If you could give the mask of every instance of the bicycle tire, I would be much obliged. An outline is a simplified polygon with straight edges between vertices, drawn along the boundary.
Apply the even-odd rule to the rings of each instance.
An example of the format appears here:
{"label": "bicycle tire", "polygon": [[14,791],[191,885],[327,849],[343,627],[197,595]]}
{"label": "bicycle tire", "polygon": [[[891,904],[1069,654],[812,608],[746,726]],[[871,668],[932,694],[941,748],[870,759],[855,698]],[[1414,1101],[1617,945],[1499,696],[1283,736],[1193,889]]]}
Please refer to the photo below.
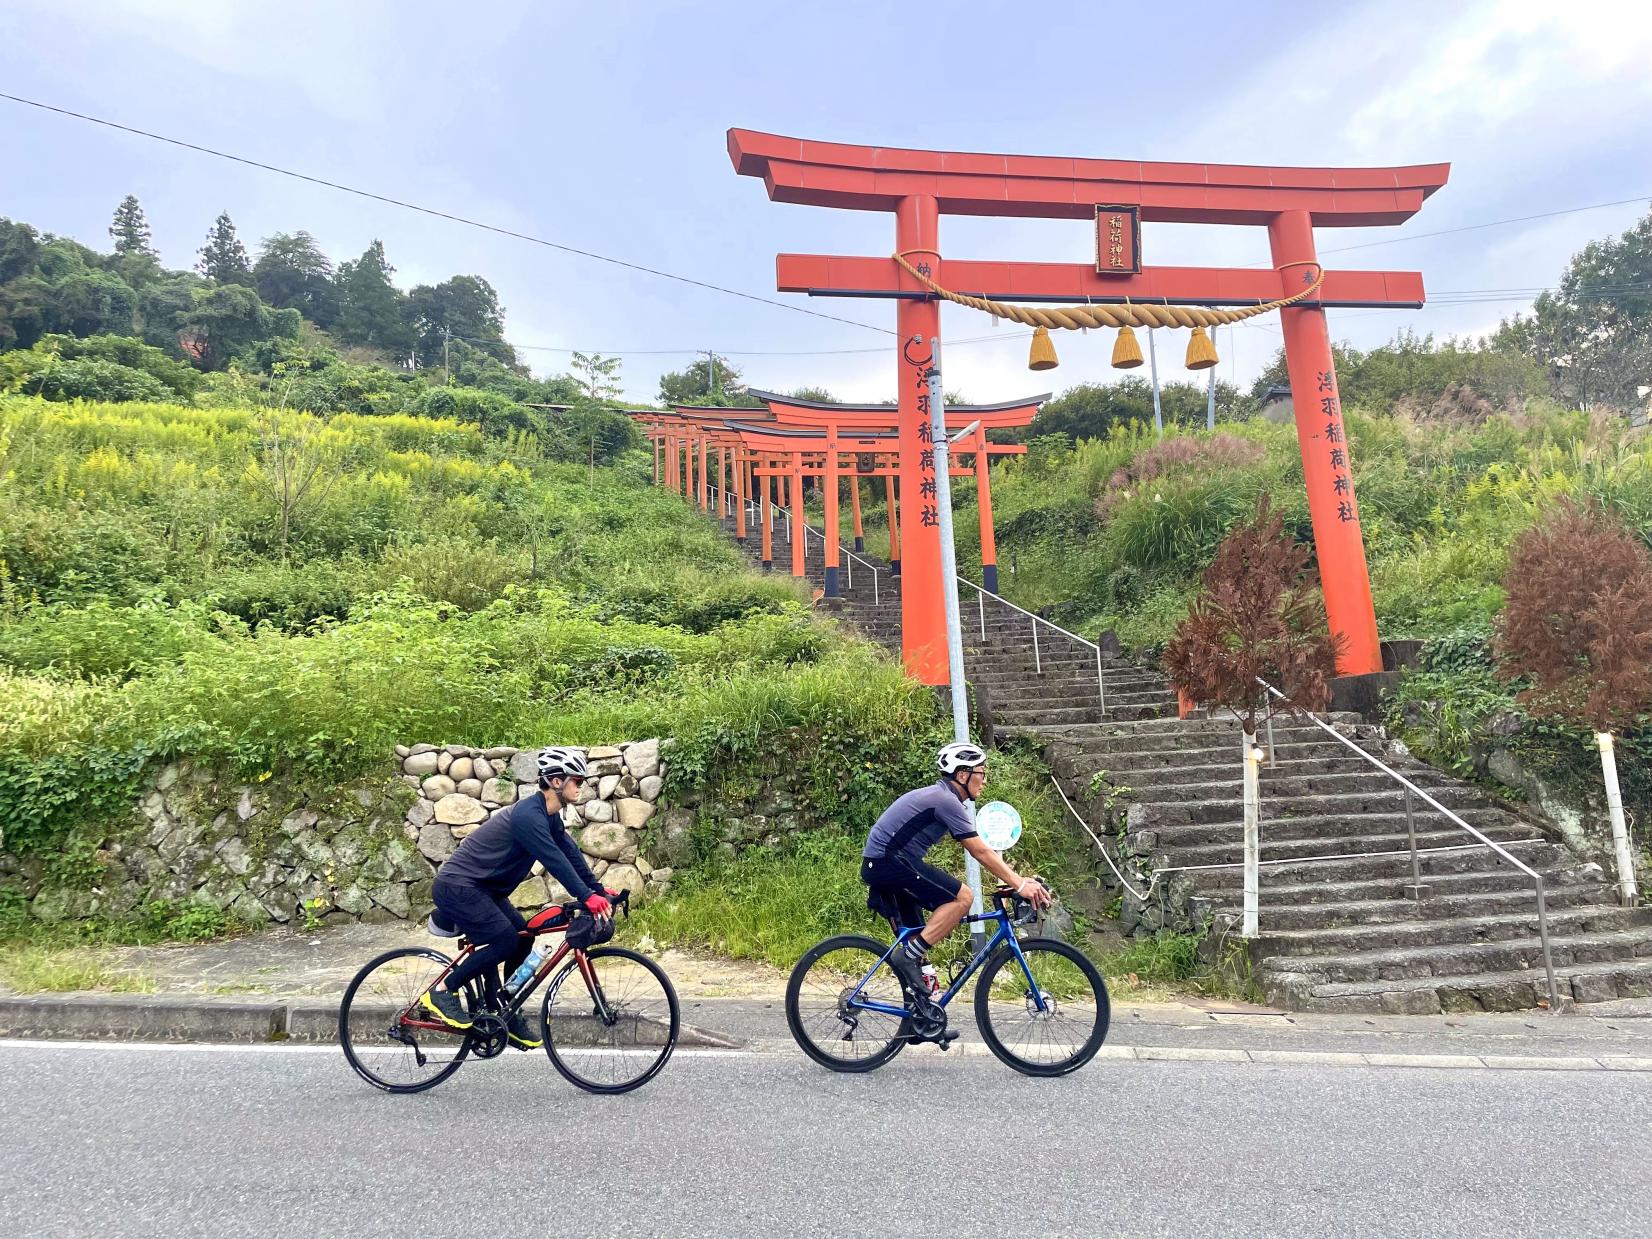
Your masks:
{"label": "bicycle tire", "polygon": [[[904,1048],[913,1035],[910,1017],[901,1019],[885,1045],[864,1056],[848,1057],[833,1054],[810,1033],[806,1025],[811,1015],[802,1011],[804,986],[812,967],[824,957],[838,951],[859,951],[868,953],[870,958],[857,976],[861,976],[888,951],[888,945],[866,935],[839,935],[822,941],[805,953],[794,968],[787,985],[785,1007],[788,1026],[797,1044],[812,1061],[831,1070],[846,1073],[867,1073],[887,1063]],[[840,1004],[842,988],[823,978],[815,983],[824,998],[834,988],[838,988]],[[895,999],[904,1005],[905,1000],[892,971],[889,978],[895,983]],[[823,1004],[819,1015],[829,1016],[832,1010]],[[851,1041],[857,1025],[841,1041]],[[873,1012],[885,1023],[892,1017]],[[833,975],[840,979],[848,974],[841,971]]]}
{"label": "bicycle tire", "polygon": [[[608,994],[609,983],[604,983],[605,1000],[623,1011],[630,1005],[636,1018],[630,1032],[637,1034],[647,1029],[659,1051],[637,1074],[600,1080],[580,1072],[570,1060],[582,1053],[599,1053],[603,1034],[587,1016],[579,1029],[570,1028],[571,1017],[556,1018],[551,1008],[569,977],[579,975],[577,957],[571,957],[547,987],[541,1009],[544,1047],[553,1065],[566,1080],[585,1091],[600,1094],[621,1094],[639,1087],[655,1077],[670,1058],[680,1034],[679,1000],[667,974],[656,961],[626,948],[603,946],[584,952],[588,961],[599,970],[605,961],[621,961],[639,967],[658,984],[667,1010],[663,1016],[651,1006],[636,1005],[631,994]],[[638,1050],[622,1047],[623,1027],[632,1021],[622,1019],[607,1029],[608,1063],[624,1062],[620,1055],[638,1055]],[[558,1047],[558,1027],[564,1028],[564,1045]],[[581,1032],[588,1038],[582,1045],[577,1039]]]}
{"label": "bicycle tire", "polygon": [[[1018,944],[1041,990],[1046,989],[1046,981],[1037,978],[1052,960],[1040,960],[1039,956],[1060,956],[1066,963],[1061,968],[1063,988],[1081,979],[1088,984],[1089,994],[1055,995],[1056,1008],[1049,1014],[1029,1010],[1025,1004],[1030,996],[1019,961],[1008,946],[1001,947],[984,965],[976,987],[974,1005],[975,1018],[988,1048],[1005,1064],[1028,1076],[1055,1077],[1073,1072],[1091,1060],[1104,1041],[1110,1022],[1110,1005],[1104,979],[1092,961],[1074,946],[1051,939],[1031,939]],[[1076,1004],[1082,1014],[1086,997],[1093,999],[1096,1008],[1087,1030],[1081,1020],[1073,1025],[1073,1032],[1083,1034],[1072,1050],[1061,1057],[1047,1060],[1024,1057],[1007,1043],[993,1014],[992,990],[999,973],[1007,964],[1015,973],[1005,978],[1005,989],[1019,992],[1023,1020],[1030,1028],[1042,1026],[1047,1030],[1060,1018],[1060,1006]],[[1040,1033],[1042,1048],[1050,1048],[1049,1032]],[[1000,1002],[1000,1018],[1008,1024],[1006,1002]],[[1030,1036],[1017,1046],[1031,1043]]]}
{"label": "bicycle tire", "polygon": [[[431,981],[453,963],[451,958],[433,949],[413,947],[388,951],[370,961],[353,978],[340,1003],[338,1022],[338,1038],[346,1060],[355,1072],[374,1087],[393,1094],[407,1094],[425,1091],[447,1079],[459,1068],[469,1052],[469,1036],[457,1030],[451,1034],[456,1044],[451,1050],[453,1057],[424,1078],[402,1082],[386,1078],[383,1059],[371,1064],[357,1048],[355,1034],[359,1030],[365,1038],[374,1025],[366,1007],[352,1016],[352,1008],[357,994],[373,974],[399,958],[421,958],[435,965],[431,973]],[[413,1002],[429,984],[403,987],[391,1009]],[[467,987],[472,1007],[476,1005],[473,992]],[[374,1013],[382,1019],[382,1008]],[[380,1050],[391,1051],[385,1044]]]}

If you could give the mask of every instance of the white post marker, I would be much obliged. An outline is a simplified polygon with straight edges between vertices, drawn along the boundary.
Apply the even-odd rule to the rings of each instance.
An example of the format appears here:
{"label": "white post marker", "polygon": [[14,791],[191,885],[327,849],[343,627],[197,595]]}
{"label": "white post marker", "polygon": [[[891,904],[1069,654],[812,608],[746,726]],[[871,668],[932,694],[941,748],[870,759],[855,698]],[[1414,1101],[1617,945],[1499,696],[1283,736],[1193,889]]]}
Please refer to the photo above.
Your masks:
{"label": "white post marker", "polygon": [[[949,443],[944,420],[944,403],[938,338],[930,337],[932,356],[928,377],[933,450],[935,454],[936,500],[949,664],[949,675],[955,742],[970,741],[968,722],[952,516],[950,504]],[[972,914],[979,915],[983,912],[981,871],[978,860],[966,854],[966,880],[973,892]],[[972,940],[978,950],[985,930],[978,922],[970,925]],[[973,802],[964,803],[973,821],[975,815]]]}
{"label": "white post marker", "polygon": [[1597,732],[1596,737],[1601,757],[1618,878],[1620,901],[1624,907],[1633,907],[1637,898],[1637,886],[1616,764],[1613,734],[1609,732]]}
{"label": "white post marker", "polygon": [[1162,413],[1159,380],[1156,359],[1155,329],[1150,327],[1148,331],[1149,337],[1149,354],[1155,429],[1158,436],[1162,437],[1164,428]]}
{"label": "white post marker", "polygon": [[1259,937],[1259,767],[1262,751],[1253,743],[1253,737],[1241,728],[1244,759],[1243,776],[1243,900],[1241,936],[1247,939]]}

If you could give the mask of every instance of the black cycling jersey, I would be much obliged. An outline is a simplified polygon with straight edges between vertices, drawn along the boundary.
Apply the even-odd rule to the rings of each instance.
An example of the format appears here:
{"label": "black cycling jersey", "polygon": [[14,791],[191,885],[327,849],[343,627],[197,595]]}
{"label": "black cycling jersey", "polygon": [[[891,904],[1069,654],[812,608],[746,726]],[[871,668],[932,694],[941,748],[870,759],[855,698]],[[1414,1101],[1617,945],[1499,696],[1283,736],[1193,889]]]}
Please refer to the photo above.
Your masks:
{"label": "black cycling jersey", "polygon": [[589,867],[579,849],[562,824],[561,813],[550,814],[542,795],[535,793],[509,807],[498,810],[461,843],[452,856],[439,867],[438,880],[445,883],[463,883],[491,893],[508,895],[528,877],[536,860],[579,901],[604,889]]}

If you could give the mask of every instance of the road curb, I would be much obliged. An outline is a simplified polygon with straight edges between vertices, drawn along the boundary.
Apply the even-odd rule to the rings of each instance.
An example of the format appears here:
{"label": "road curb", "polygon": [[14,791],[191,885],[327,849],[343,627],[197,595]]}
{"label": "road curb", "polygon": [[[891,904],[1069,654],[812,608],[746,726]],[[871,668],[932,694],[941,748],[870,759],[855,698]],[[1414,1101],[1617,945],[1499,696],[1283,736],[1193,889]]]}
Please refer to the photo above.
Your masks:
{"label": "road curb", "polygon": [[[338,1003],[278,1000],[257,1002],[140,995],[0,996],[0,1037],[69,1040],[114,1040],[241,1043],[289,1040],[297,1043],[316,1044],[336,1041],[338,1033]],[[679,1028],[678,1046],[739,1050],[746,1042],[685,1022]]]}

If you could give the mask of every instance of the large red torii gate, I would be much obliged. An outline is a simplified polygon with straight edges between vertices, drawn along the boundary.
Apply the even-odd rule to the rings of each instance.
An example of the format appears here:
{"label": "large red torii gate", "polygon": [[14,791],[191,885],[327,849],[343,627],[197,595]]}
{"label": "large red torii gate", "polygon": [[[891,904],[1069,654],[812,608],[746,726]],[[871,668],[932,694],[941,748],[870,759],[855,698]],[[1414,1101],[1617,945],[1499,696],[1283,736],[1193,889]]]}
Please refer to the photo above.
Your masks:
{"label": "large red torii gate", "polygon": [[[1403,223],[1448,179],[1449,163],[1386,168],[1287,168],[939,152],[816,142],[731,128],[727,145],[737,173],[762,177],[773,201],[895,214],[895,250],[946,289],[998,299],[1060,303],[1148,301],[1203,305],[1259,304],[1299,292],[1318,268],[1314,226],[1363,227]],[[1338,666],[1345,674],[1379,671],[1381,655],[1324,308],[1329,306],[1419,307],[1424,297],[1420,273],[1328,271],[1314,296],[1280,311],[1300,446],[1330,627],[1346,641]],[[1102,207],[1132,210],[1143,221],[1266,226],[1275,270],[1153,267],[1117,274],[1086,264],[942,261],[937,243],[940,213],[1094,220]],[[940,338],[938,301],[890,258],[782,254],[777,257],[778,288],[815,295],[894,298],[897,302],[900,474],[903,494],[918,494],[927,414],[927,372],[936,362],[928,342]],[[909,672],[928,684],[948,682],[937,531],[909,504],[901,505],[904,658]]]}

